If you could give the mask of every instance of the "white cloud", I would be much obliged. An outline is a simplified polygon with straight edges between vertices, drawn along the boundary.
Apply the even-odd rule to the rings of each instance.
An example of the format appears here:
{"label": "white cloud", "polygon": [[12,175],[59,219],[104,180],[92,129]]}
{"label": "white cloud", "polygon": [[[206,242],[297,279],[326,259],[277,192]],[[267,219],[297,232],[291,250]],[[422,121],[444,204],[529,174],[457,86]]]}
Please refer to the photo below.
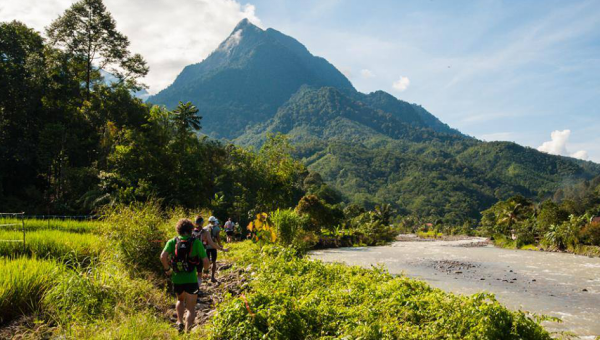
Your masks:
{"label": "white cloud", "polygon": [[375,77],[375,75],[371,70],[367,69],[362,69],[360,72],[362,77],[365,78],[371,78]]}
{"label": "white cloud", "polygon": [[227,51],[231,51],[231,49],[239,44],[242,38],[242,29],[238,29],[223,43],[221,49]]}
{"label": "white cloud", "polygon": [[[255,13],[255,7],[249,4],[243,5],[233,0],[179,0],[175,6],[171,0],[103,0],[106,6],[116,20],[118,29],[130,38],[132,51],[143,55],[150,67],[150,72],[143,82],[150,86],[150,92],[155,93],[170,84],[186,65],[200,62],[224,40],[240,20],[247,18],[255,24],[260,25],[260,20]],[[75,0],[4,0],[0,5],[0,21],[18,20],[39,31],[43,32],[46,27],[72,4]]]}
{"label": "white cloud", "polygon": [[555,155],[569,156],[575,158],[586,160],[588,159],[588,153],[584,150],[580,150],[574,153],[570,154],[567,148],[568,141],[570,137],[571,131],[567,129],[562,131],[556,130],[551,133],[551,141],[547,141],[542,144],[538,149],[539,151]]}
{"label": "white cloud", "polygon": [[408,77],[402,76],[397,80],[398,81],[393,82],[392,87],[396,90],[400,92],[402,92],[406,90],[409,86],[410,85],[410,81]]}
{"label": "white cloud", "polygon": [[584,160],[588,160],[589,156],[587,151],[583,150],[581,150],[572,154],[571,156],[575,158]]}

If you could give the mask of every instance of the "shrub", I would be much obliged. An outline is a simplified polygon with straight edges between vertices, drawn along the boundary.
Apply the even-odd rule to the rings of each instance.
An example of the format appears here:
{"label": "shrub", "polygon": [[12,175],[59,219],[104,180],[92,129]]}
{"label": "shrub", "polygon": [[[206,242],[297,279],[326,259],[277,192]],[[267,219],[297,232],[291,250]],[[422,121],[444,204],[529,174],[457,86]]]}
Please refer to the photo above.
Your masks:
{"label": "shrub", "polygon": [[600,222],[593,222],[586,225],[581,231],[580,235],[583,243],[596,246],[600,246]]}
{"label": "shrub", "polygon": [[[246,243],[234,245],[231,255],[241,259],[237,265],[244,266],[251,265],[253,271],[244,297],[228,296],[218,309],[207,329],[213,339],[336,339],[340,338],[355,339],[550,339],[549,334],[535,321],[522,312],[513,312],[502,306],[490,294],[476,294],[472,296],[458,296],[432,288],[423,282],[403,277],[394,277],[381,268],[366,269],[338,264],[326,264],[320,261],[297,257],[292,250],[271,246],[264,247],[262,251],[257,246]],[[239,255],[246,252],[252,255]]]}
{"label": "shrub", "polygon": [[172,235],[174,231],[174,224],[170,225],[165,222],[165,215],[157,202],[151,202],[147,203],[134,203],[130,205],[122,205],[103,212],[105,223],[104,233],[117,247],[123,262],[135,268],[148,270],[152,270],[157,272],[161,271],[161,266],[158,260],[158,256],[161,252],[168,235]]}
{"label": "shrub", "polygon": [[586,220],[585,216],[578,217],[574,215],[570,215],[569,220],[557,225],[551,225],[548,231],[544,237],[544,242],[559,249],[566,249],[570,247],[573,247],[579,244],[579,235],[581,227],[583,226]]}
{"label": "shrub", "polygon": [[340,224],[344,216],[343,211],[326,203],[314,195],[308,195],[301,198],[296,208],[296,212],[309,218],[309,223],[310,231],[318,231],[321,229],[330,229]]}
{"label": "shrub", "polygon": [[307,223],[307,219],[301,216],[292,209],[286,209],[284,210],[278,209],[271,214],[271,219],[274,225],[280,243],[284,245],[290,245],[294,243],[299,235],[301,234],[304,228]]}

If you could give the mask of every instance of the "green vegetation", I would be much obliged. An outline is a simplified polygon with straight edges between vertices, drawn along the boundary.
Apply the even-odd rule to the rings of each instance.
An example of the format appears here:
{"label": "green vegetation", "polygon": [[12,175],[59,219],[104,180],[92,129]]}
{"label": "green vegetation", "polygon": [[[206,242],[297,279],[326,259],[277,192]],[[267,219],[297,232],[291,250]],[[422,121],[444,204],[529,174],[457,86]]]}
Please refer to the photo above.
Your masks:
{"label": "green vegetation", "polygon": [[[22,242],[0,242],[0,256],[15,257],[22,255],[34,256],[40,258],[61,258],[65,261],[77,260],[77,262],[94,260],[100,257],[102,250],[101,240],[96,234],[86,234],[65,232],[53,230],[42,230],[44,231],[26,232],[25,247]],[[0,231],[0,240],[23,240],[23,236],[22,232],[7,231]]]}
{"label": "green vegetation", "polygon": [[490,208],[482,212],[481,228],[487,235],[492,235],[497,245],[520,248],[530,245],[536,245],[539,249],[556,250],[565,250],[577,253],[591,255],[600,253],[600,222],[597,218],[600,214],[600,176],[593,179],[559,189],[553,196],[554,200],[549,199],[537,204],[521,196],[516,196],[504,201],[500,201]]}
{"label": "green vegetation", "polygon": [[300,90],[268,121],[255,127],[236,139],[237,144],[261,146],[265,133],[281,132],[287,134],[296,147],[295,156],[303,161],[309,170],[319,173],[325,181],[341,192],[343,200],[369,209],[388,202],[402,217],[411,216],[430,223],[439,220],[450,226],[475,225],[481,217],[480,213],[498,201],[520,194],[526,197],[545,197],[554,192],[560,184],[569,179],[575,181],[592,177],[600,173],[600,165],[541,153],[536,150],[505,142],[486,143],[457,134],[437,132],[427,128],[419,128],[404,120],[405,115],[378,110],[384,100],[378,95],[351,95],[344,91],[333,88],[304,88]]}
{"label": "green vegetation", "polygon": [[288,249],[268,245],[262,249],[253,244],[247,242],[236,245],[228,256],[233,259],[238,268],[252,267],[243,296],[229,296],[218,308],[218,312],[205,328],[214,339],[251,339],[264,338],[275,339],[308,338],[318,339],[345,338],[378,339],[386,338],[407,339],[456,338],[487,339],[550,339],[549,334],[530,317],[521,312],[510,311],[503,307],[490,295],[456,296],[428,286],[423,282],[403,277],[393,277],[381,269],[364,269],[337,264],[328,264],[300,257]]}
{"label": "green vegetation", "polygon": [[0,257],[0,325],[21,315],[36,311],[39,306],[40,300],[44,293],[50,289],[55,283],[57,279],[64,272],[65,268],[53,261],[49,261],[25,258],[10,259],[5,257]]}
{"label": "green vegetation", "polygon": [[263,30],[243,21],[233,32],[243,31],[243,37],[235,49],[227,49],[226,41],[203,62],[186,67],[171,86],[150,98],[151,102],[175,108],[181,100],[189,100],[196,104],[203,116],[204,132],[211,137],[232,139],[238,145],[260,147],[270,132],[287,134],[295,147],[294,154],[309,170],[320,173],[324,181],[340,191],[342,202],[357,204],[367,209],[373,209],[375,205],[390,204],[400,217],[411,216],[430,223],[440,219],[447,226],[458,227],[464,224],[475,225],[481,218],[480,212],[497,202],[519,194],[529,198],[544,197],[553,192],[565,181],[589,179],[600,174],[600,168],[597,164],[546,154],[508,142],[482,142],[449,128],[422,107],[404,102],[382,91],[366,94],[356,91],[342,74],[322,59],[311,55],[299,42],[272,29]]}
{"label": "green vegetation", "polygon": [[[84,221],[68,219],[44,219],[26,218],[24,221],[25,230],[28,232],[42,230],[55,230],[74,233],[81,233],[96,232],[101,228],[101,224],[95,221],[83,220]],[[0,230],[4,229],[17,230],[22,230],[22,223],[21,219],[7,218],[0,218],[0,225],[17,224],[12,226],[0,227]]]}

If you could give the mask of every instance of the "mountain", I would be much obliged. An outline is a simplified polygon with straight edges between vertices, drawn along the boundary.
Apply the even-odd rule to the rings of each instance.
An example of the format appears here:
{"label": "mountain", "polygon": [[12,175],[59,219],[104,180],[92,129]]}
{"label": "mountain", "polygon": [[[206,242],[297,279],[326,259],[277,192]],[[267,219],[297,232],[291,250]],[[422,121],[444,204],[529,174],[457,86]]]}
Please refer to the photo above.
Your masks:
{"label": "mountain", "polygon": [[399,213],[431,218],[441,218],[453,224],[479,218],[479,213],[499,200],[518,194],[530,197],[551,195],[563,182],[588,179],[600,173],[600,165],[546,154],[513,143],[501,142],[486,143],[462,134],[441,121],[421,106],[402,101],[383,91],[366,94],[358,92],[346,77],[325,59],[314,56],[298,41],[273,29],[262,30],[244,19],[214,52],[202,62],[185,67],[173,84],[147,101],[173,108],[180,101],[191,101],[199,108],[202,115],[203,132],[213,137],[229,139],[238,144],[260,147],[269,132],[288,134],[296,147],[296,154],[311,170],[318,171],[328,183],[339,189],[346,200],[369,207],[381,203],[390,203]]}
{"label": "mountain", "polygon": [[[350,81],[325,59],[314,56],[303,45],[293,38],[272,29],[263,30],[244,19],[234,29],[228,38],[220,44],[216,50],[200,63],[186,66],[170,86],[148,99],[152,103],[174,108],[179,101],[191,101],[202,111],[204,131],[217,138],[235,138],[243,134],[246,128],[272,118],[280,107],[285,103],[303,86],[336,88],[352,96],[359,96],[378,103],[399,117],[408,116],[412,125],[424,127],[430,122],[441,131],[451,130],[428,113],[419,113],[418,109],[381,91],[368,95],[363,95],[356,91]],[[385,96],[385,100],[378,99]]]}

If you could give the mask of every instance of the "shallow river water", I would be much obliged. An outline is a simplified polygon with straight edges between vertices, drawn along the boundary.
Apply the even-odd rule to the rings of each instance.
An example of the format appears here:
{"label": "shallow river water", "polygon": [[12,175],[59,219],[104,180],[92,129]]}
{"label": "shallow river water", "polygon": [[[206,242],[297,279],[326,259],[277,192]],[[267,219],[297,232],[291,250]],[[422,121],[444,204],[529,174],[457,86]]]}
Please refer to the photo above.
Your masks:
{"label": "shallow river water", "polygon": [[551,331],[570,331],[585,339],[593,339],[600,334],[600,259],[562,253],[554,253],[496,248],[490,245],[475,247],[474,244],[485,240],[475,238],[470,240],[425,242],[421,241],[408,241],[396,242],[388,246],[359,248],[344,248],[313,251],[310,256],[329,262],[340,262],[367,267],[381,264],[385,265],[391,274],[402,274],[427,281],[431,285],[446,291],[462,294],[471,294],[482,291],[494,293],[499,301],[508,307],[562,318],[562,323],[543,323]]}

